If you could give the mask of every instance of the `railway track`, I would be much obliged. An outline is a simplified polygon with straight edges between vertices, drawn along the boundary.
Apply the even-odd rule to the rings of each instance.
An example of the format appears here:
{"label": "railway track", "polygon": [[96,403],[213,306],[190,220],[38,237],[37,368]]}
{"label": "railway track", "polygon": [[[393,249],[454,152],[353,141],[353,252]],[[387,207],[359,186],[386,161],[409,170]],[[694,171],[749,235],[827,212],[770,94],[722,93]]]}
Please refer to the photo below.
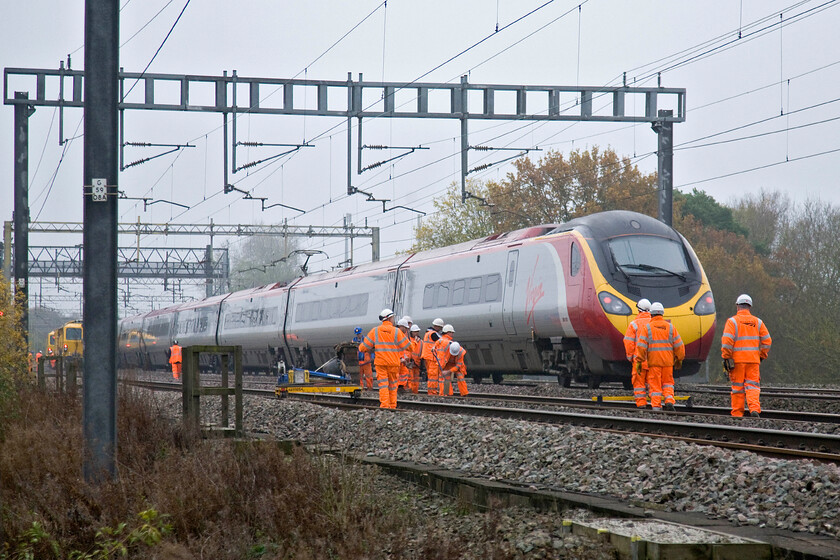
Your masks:
{"label": "railway track", "polygon": [[[633,402],[627,402],[603,400],[593,400],[589,398],[536,396],[484,393],[475,392],[468,395],[467,399],[481,399],[514,402],[544,406],[560,406],[596,410],[606,410],[615,409],[634,412],[650,412],[650,409],[638,410]],[[761,418],[780,420],[840,424],[840,415],[820,413],[774,410],[762,410]],[[668,415],[687,416],[701,414],[706,415],[730,417],[730,407],[697,406],[691,403],[690,398],[685,405],[677,404],[677,411]]]}
{"label": "railway track", "polygon": [[[818,388],[794,388],[772,387],[761,387],[761,397],[803,399],[833,401],[840,401],[840,389]],[[698,386],[682,388],[685,393],[699,393],[729,395],[731,391],[730,386],[718,385],[698,385]]]}
{"label": "railway track", "polygon": [[[683,421],[675,422],[664,413],[661,419],[618,416],[608,416],[596,414],[467,404],[465,399],[454,399],[448,402],[404,399],[399,402],[399,411],[410,410],[440,414],[460,414],[483,417],[512,419],[549,424],[563,424],[626,433],[634,433],[652,437],[674,438],[698,444],[745,450],[771,456],[792,459],[812,459],[840,464],[840,436],[783,430],[775,430],[741,426],[729,426]],[[311,394],[290,394],[283,398],[303,400],[320,405],[346,409],[379,409],[378,398],[370,397],[350,398]],[[156,390],[180,391],[180,384],[167,382],[129,381],[130,384]],[[275,398],[274,390],[246,388],[243,394]]]}

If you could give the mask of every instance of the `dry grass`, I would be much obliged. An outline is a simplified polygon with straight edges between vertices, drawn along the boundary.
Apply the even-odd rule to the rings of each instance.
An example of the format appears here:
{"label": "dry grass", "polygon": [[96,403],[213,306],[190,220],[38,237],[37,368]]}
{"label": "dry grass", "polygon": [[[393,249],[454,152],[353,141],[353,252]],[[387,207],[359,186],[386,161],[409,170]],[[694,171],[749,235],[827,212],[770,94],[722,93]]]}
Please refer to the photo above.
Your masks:
{"label": "dry grass", "polygon": [[[0,558],[116,558],[124,549],[129,558],[382,558],[384,541],[393,552],[405,546],[399,536],[417,524],[416,515],[381,497],[363,469],[325,457],[312,457],[297,449],[288,454],[275,443],[235,444],[229,441],[201,439],[161,417],[150,402],[136,394],[121,394],[118,406],[118,478],[112,482],[90,487],[81,477],[81,409],[78,402],[65,397],[22,388],[12,410],[3,411],[5,439],[0,444],[0,499],[4,548]],[[441,543],[447,558],[452,543]],[[437,556],[433,546],[426,557]]]}

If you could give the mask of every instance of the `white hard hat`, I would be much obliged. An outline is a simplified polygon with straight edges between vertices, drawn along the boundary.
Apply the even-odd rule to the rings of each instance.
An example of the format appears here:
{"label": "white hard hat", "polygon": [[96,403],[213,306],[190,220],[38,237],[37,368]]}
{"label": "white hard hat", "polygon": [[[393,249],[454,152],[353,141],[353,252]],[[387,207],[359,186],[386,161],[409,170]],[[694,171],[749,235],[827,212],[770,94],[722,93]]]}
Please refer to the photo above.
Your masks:
{"label": "white hard hat", "polygon": [[399,320],[397,324],[398,327],[402,327],[409,328],[408,321],[407,322],[405,318],[403,318]]}
{"label": "white hard hat", "polygon": [[379,320],[384,320],[394,315],[394,312],[390,309],[387,308],[383,309],[379,315]]}
{"label": "white hard hat", "polygon": [[421,330],[419,325],[415,324],[411,324],[413,325],[410,328],[410,332],[418,332]]}
{"label": "white hard hat", "polygon": [[736,305],[747,305],[752,306],[752,300],[750,296],[746,294],[742,294],[740,295],[739,295],[736,301]]}
{"label": "white hard hat", "polygon": [[461,351],[461,345],[457,342],[453,341],[450,345],[449,347],[449,351],[452,356],[456,356],[460,355]]}
{"label": "white hard hat", "polygon": [[454,327],[450,324],[447,324],[443,326],[442,332],[445,333],[454,333],[455,331]]}
{"label": "white hard hat", "polygon": [[444,322],[442,318],[437,318],[433,320],[432,325],[435,326],[439,327],[443,327],[445,326]]}
{"label": "white hard hat", "polygon": [[651,302],[646,298],[643,298],[638,301],[636,305],[639,310],[642,311],[649,311],[651,306]]}
{"label": "white hard hat", "polygon": [[650,307],[650,311],[651,315],[664,315],[664,306],[659,302],[653,302]]}
{"label": "white hard hat", "polygon": [[413,323],[413,321],[411,317],[407,315],[406,315],[401,319],[409,323]]}

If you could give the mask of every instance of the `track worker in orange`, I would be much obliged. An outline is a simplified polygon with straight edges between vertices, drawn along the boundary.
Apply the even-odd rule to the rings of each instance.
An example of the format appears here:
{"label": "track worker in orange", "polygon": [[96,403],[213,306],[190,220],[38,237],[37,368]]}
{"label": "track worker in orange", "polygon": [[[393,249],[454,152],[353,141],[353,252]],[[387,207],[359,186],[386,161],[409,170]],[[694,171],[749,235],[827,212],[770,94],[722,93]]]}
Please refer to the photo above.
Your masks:
{"label": "track worker in orange", "polygon": [[634,358],[634,368],[641,368],[641,364],[647,360],[648,366],[648,383],[650,390],[651,407],[655,410],[663,410],[662,399],[666,400],[663,409],[673,411],[675,402],[673,368],[679,369],[685,356],[685,350],[683,342],[675,327],[664,319],[664,306],[658,302],[653,302],[650,309],[651,319],[643,328],[637,343]]}
{"label": "track worker in orange", "polygon": [[772,342],[769,332],[762,320],[751,314],[752,299],[748,294],[742,294],[736,299],[737,313],[726,321],[721,341],[722,347],[721,353],[725,371],[729,373],[731,384],[731,416],[742,417],[745,409],[745,400],[751,416],[759,417],[761,412],[760,399],[760,362],[767,358]]}
{"label": "track worker in orange", "polygon": [[413,394],[418,394],[419,390],[420,370],[420,366],[422,359],[422,353],[423,341],[420,335],[420,327],[413,323],[410,328],[410,339],[411,348],[408,354],[410,355],[408,388]]}
{"label": "track worker in orange", "polygon": [[[404,392],[408,385],[410,374],[409,370],[411,361],[411,344],[407,349],[400,353],[400,368],[397,387],[399,392]],[[397,322],[397,326],[400,331],[405,336],[411,341],[410,336],[410,325],[407,319],[404,317]]]}
{"label": "track worker in orange", "polygon": [[177,340],[173,340],[173,344],[170,348],[170,355],[169,362],[172,368],[172,374],[174,379],[180,379],[180,375],[182,371],[182,349]]}
{"label": "track worker in orange", "polygon": [[373,363],[374,357],[371,352],[360,352],[358,353],[359,361],[360,383],[361,389],[373,389]]}
{"label": "track worker in orange", "polygon": [[438,381],[439,369],[433,355],[433,350],[440,337],[441,330],[445,325],[444,321],[440,318],[435,318],[431,326],[426,332],[423,341],[422,357],[426,366],[427,382],[427,395],[433,395],[438,394]]}
{"label": "track worker in orange", "polygon": [[433,356],[438,373],[438,395],[453,396],[452,377],[452,371],[444,371],[443,367],[448,358],[447,348],[453,342],[454,328],[451,324],[447,324],[442,328],[440,338],[435,344],[432,350]]}
{"label": "track worker in orange", "polygon": [[459,395],[463,397],[469,394],[466,381],[466,377],[467,373],[464,360],[466,352],[457,341],[452,341],[440,350],[438,355],[441,362],[440,366],[441,370],[441,377],[444,381],[442,387],[441,395],[453,396],[453,378],[457,384]]}
{"label": "track worker in orange", "polygon": [[397,383],[399,374],[401,353],[410,346],[408,338],[398,329],[393,325],[394,312],[386,307],[379,315],[382,324],[372,329],[359,346],[359,350],[363,352],[374,352],[374,367],[376,371],[379,390],[380,408],[386,408],[395,409],[397,401]]}
{"label": "track worker in orange", "polygon": [[[638,339],[640,332],[647,324],[650,320],[650,311],[651,302],[645,298],[641,298],[636,305],[639,313],[635,319],[629,324],[624,337],[624,344],[627,360],[633,364],[633,360]],[[631,369],[631,378],[636,406],[638,408],[645,408],[647,401],[647,381],[648,365],[646,361],[640,364],[640,368],[634,365]]]}

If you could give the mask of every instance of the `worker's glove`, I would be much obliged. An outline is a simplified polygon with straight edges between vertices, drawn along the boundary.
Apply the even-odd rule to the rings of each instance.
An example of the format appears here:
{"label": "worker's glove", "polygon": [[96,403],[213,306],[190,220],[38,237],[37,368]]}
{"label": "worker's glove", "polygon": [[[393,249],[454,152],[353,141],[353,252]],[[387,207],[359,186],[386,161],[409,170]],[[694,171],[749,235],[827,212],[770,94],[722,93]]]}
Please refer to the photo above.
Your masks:
{"label": "worker's glove", "polygon": [[360,362],[364,361],[364,352],[360,351],[358,353],[358,361]]}
{"label": "worker's glove", "polygon": [[676,359],[675,358],[674,366],[673,366],[675,370],[680,370],[682,366],[682,360]]}
{"label": "worker's glove", "polygon": [[642,366],[641,362],[634,362],[634,369],[635,373],[640,374],[642,371]]}
{"label": "worker's glove", "polygon": [[723,360],[723,367],[726,372],[731,372],[734,368],[735,364],[733,359],[731,358],[726,358],[724,359]]}

